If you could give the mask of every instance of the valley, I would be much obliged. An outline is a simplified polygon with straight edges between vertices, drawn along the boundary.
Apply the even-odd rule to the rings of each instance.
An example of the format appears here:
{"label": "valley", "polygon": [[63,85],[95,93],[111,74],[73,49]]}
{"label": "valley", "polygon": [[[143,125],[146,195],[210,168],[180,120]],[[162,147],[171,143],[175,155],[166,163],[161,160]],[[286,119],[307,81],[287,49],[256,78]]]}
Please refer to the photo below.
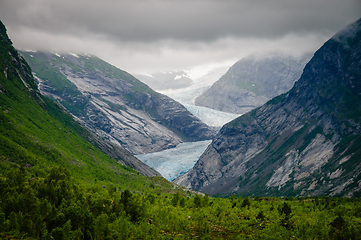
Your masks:
{"label": "valley", "polygon": [[[209,126],[214,128],[218,132],[222,126],[245,113],[250,111],[273,96],[286,92],[293,84],[301,74],[305,62],[310,58],[310,54],[306,54],[300,57],[293,57],[281,54],[271,53],[260,56],[250,56],[242,59],[229,68],[228,67],[217,67],[206,72],[194,79],[187,75],[187,71],[171,73],[157,73],[145,76],[137,75],[141,80],[155,87],[155,89],[182,104],[190,112]],[[161,173],[167,180],[173,180],[192,168],[202,153],[195,155],[189,153],[189,157],[184,156],[184,153],[193,152],[197,146],[201,146],[200,150],[206,150],[203,146],[202,142],[196,143],[179,144],[180,149],[177,147],[170,150],[166,150],[155,153],[136,155],[139,159]],[[252,100],[238,100],[243,104],[240,106],[232,105],[236,103],[230,93],[236,89],[234,82],[225,81],[231,75],[235,75],[232,81],[234,81],[238,73],[239,81],[252,82],[258,85],[258,92],[264,91],[265,96],[258,96],[253,93]],[[214,110],[217,108],[210,105],[202,106],[196,104],[197,100],[207,94],[213,97],[214,100],[209,99],[204,101],[210,103],[213,101],[228,106],[234,106],[234,113],[225,111]],[[239,98],[245,98],[249,99],[250,92],[241,89],[233,94]],[[176,84],[180,79],[187,79],[187,85]],[[187,164],[187,168],[183,165],[192,157],[192,164]],[[249,107],[241,106],[248,101]],[[165,86],[172,89],[162,89],[161,86]],[[165,83],[173,83],[173,85],[166,85]],[[225,87],[219,87],[220,83]],[[190,148],[186,151],[185,152],[185,148]],[[254,79],[250,78],[255,75]]]}
{"label": "valley", "polygon": [[152,73],[134,76],[93,55],[46,50],[36,51],[15,49],[4,24],[0,22],[0,239],[231,239],[360,239],[361,232],[361,18],[333,35],[313,54],[286,55],[282,51],[244,57],[231,66],[226,64],[203,69],[202,74],[195,74],[194,69]]}

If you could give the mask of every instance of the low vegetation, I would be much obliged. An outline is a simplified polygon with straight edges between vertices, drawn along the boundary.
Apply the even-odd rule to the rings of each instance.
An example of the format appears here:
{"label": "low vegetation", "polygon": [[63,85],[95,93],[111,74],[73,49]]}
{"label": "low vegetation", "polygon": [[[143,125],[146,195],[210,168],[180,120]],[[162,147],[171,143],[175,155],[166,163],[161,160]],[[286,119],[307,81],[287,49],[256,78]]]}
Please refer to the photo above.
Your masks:
{"label": "low vegetation", "polygon": [[256,197],[251,199],[232,196],[228,198],[211,198],[207,195],[190,194],[180,190],[175,190],[171,193],[156,191],[150,187],[143,192],[127,189],[121,191],[117,184],[106,186],[98,184],[77,183],[66,168],[60,167],[55,167],[44,177],[30,177],[24,168],[13,169],[4,177],[0,178],[0,237],[4,239],[189,239],[193,238],[206,239],[361,239],[361,201],[357,199],[335,198],[266,198]]}

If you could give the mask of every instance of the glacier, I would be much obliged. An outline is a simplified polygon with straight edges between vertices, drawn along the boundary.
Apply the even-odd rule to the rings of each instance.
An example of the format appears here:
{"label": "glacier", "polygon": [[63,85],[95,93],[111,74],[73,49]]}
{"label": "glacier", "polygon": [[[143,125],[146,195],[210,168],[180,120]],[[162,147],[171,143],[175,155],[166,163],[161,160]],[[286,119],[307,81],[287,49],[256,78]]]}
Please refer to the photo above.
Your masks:
{"label": "glacier", "polygon": [[205,141],[191,142],[187,142],[181,143],[174,148],[152,153],[146,154],[136,155],[137,158],[144,163],[158,171],[163,177],[172,182],[174,179],[192,169],[198,159],[201,155],[206,149],[211,142],[211,140],[207,140]]}
{"label": "glacier", "polygon": [[[240,114],[233,114],[215,110],[208,108],[194,105],[195,98],[211,87],[212,84],[216,81],[228,70],[229,66],[223,66],[212,69],[209,69],[197,75],[188,73],[188,77],[192,79],[193,83],[189,86],[177,89],[157,90],[159,92],[179,102],[190,112],[209,126],[214,127],[217,131],[226,123],[240,116]],[[180,143],[174,148],[152,153],[137,155],[136,156],[139,160],[158,171],[163,177],[172,182],[174,179],[192,169],[195,164],[211,142],[211,140],[205,141]]]}
{"label": "glacier", "polygon": [[[175,148],[164,150],[163,151],[146,154],[136,155],[136,157],[144,163],[158,171],[159,173],[169,181],[173,181],[174,179],[192,169],[195,164],[211,142],[211,140],[205,140],[207,141],[191,142],[186,142],[178,144]],[[190,104],[183,104],[187,109],[187,110],[200,119],[208,125],[214,127],[217,131],[226,123],[241,115],[222,112],[205,107],[201,107]]]}

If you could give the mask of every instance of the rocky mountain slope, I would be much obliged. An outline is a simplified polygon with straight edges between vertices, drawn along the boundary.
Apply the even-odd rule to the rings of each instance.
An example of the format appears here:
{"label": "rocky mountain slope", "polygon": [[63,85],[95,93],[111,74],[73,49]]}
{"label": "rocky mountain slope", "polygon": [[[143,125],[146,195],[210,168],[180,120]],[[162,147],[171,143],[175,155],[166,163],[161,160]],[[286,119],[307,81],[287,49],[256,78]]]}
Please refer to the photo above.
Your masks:
{"label": "rocky mountain slope", "polygon": [[206,91],[195,99],[195,105],[202,106],[225,112],[241,114],[249,111],[263,104],[270,99],[281,94],[286,92],[291,89],[294,83],[301,75],[303,68],[311,57],[311,53],[296,57],[290,56],[280,53],[270,53],[262,55],[252,55],[244,58],[235,63],[218,81],[213,84],[211,88]]}
{"label": "rocky mountain slope", "polygon": [[29,63],[36,77],[40,91],[45,95],[57,100],[73,115],[100,136],[111,141],[112,143],[120,145],[133,154],[138,154],[154,152],[173,147],[184,141],[194,141],[210,139],[214,135],[214,131],[185,109],[182,105],[166,96],[155,92],[146,85],[128,73],[118,69],[94,56],[75,54],[61,54],[45,52],[22,52],[22,54]]}
{"label": "rocky mountain slope", "polygon": [[319,49],[305,67],[301,77],[290,91],[272,99],[262,106],[234,120],[223,127],[200,158],[192,170],[174,181],[192,189],[212,194],[227,195],[234,193],[242,195],[304,196],[311,195],[346,196],[360,196],[361,190],[361,19],[335,35]]}
{"label": "rocky mountain slope", "polygon": [[30,68],[28,64],[14,48],[7,35],[5,26],[0,22],[0,150],[0,174],[13,168],[24,167],[32,174],[40,176],[52,166],[62,166],[68,168],[78,177],[93,181],[97,179],[120,181],[127,175],[139,175],[134,170],[130,171],[129,166],[146,176],[161,176],[158,172],[143,163],[120,147],[104,140],[81,126],[59,105],[40,94]]}

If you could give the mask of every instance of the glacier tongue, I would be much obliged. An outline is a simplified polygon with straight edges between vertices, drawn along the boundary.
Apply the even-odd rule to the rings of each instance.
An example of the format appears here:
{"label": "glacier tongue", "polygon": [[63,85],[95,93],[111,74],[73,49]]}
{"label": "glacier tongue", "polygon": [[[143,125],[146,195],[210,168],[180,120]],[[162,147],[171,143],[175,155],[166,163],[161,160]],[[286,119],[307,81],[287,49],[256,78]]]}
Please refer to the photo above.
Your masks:
{"label": "glacier tongue", "polygon": [[199,106],[194,105],[194,99],[209,88],[209,86],[204,87],[200,87],[196,84],[186,88],[182,89],[172,90],[158,91],[161,93],[177,101],[183,105],[186,109],[205,123],[209,126],[216,127],[220,127],[232,120],[240,116],[242,114],[234,114],[220,111],[205,107]]}
{"label": "glacier tongue", "polygon": [[242,115],[240,114],[234,114],[220,111],[211,109],[206,107],[197,106],[190,104],[183,104],[184,107],[195,116],[202,120],[205,123],[209,126],[216,127],[220,127],[234,119]]}
{"label": "glacier tongue", "polygon": [[[194,82],[188,87],[176,89],[159,90],[157,91],[179,102],[190,112],[209,126],[219,129],[221,127],[226,123],[241,115],[223,112],[204,107],[195,106],[194,102],[195,98],[205,91],[227,71],[228,67],[223,66],[216,68],[197,78],[190,77]],[[181,143],[172,149],[168,149],[163,151],[146,154],[136,155],[136,157],[144,163],[158,171],[162,176],[171,181],[193,168],[193,167],[207,147],[211,143],[211,140],[206,141]]]}
{"label": "glacier tongue", "polygon": [[211,140],[207,140],[205,141],[180,143],[177,147],[158,152],[151,153],[147,154],[136,155],[136,157],[144,163],[158,171],[163,177],[170,181],[172,181],[179,176],[192,169],[195,163],[211,142]]}

